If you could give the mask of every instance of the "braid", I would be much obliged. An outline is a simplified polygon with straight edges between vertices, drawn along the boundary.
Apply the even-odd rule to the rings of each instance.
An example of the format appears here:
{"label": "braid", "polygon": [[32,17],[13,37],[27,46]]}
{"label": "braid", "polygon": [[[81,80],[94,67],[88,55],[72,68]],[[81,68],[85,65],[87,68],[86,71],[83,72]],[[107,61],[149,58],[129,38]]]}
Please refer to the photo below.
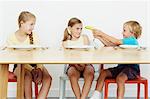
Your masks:
{"label": "braid", "polygon": [[[30,35],[29,33],[30,44],[34,44],[33,39],[33,34],[32,31]],[[37,64],[29,64],[33,67],[36,68],[37,66]]]}
{"label": "braid", "polygon": [[30,44],[31,44],[35,43],[32,41],[34,41],[33,39],[33,35],[32,31],[30,35],[29,33]]}

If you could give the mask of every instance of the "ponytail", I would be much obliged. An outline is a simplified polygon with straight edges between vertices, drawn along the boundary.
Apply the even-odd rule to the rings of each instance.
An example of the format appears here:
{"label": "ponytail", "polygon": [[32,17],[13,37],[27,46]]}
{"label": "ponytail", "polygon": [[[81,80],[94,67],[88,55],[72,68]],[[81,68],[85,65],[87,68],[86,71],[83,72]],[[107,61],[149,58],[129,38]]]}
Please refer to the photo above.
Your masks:
{"label": "ponytail", "polygon": [[72,39],[72,35],[68,32],[67,27],[64,32],[64,36],[63,41],[70,40]]}

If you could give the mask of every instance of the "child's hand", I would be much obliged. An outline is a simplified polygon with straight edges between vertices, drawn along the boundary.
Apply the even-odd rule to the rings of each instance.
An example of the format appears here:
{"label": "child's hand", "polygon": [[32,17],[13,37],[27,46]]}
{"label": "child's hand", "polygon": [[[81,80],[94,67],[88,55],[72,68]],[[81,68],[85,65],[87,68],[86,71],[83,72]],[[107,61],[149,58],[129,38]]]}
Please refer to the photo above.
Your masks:
{"label": "child's hand", "polygon": [[102,31],[95,28],[91,26],[86,26],[85,28],[92,31],[93,32],[93,36],[96,38],[101,37],[102,33]]}
{"label": "child's hand", "polygon": [[85,64],[76,64],[74,65],[78,71],[83,71],[85,67]]}
{"label": "child's hand", "polygon": [[7,47],[5,43],[4,45],[0,46],[0,50],[5,50]]}
{"label": "child's hand", "polygon": [[37,70],[36,69],[32,69],[31,73],[33,78],[33,81],[34,83],[38,75],[37,74]]}
{"label": "child's hand", "polygon": [[41,84],[43,76],[42,71],[39,67],[37,70],[38,71],[38,75],[36,80],[34,81],[38,84]]}
{"label": "child's hand", "polygon": [[43,75],[42,76],[42,71],[39,67],[38,69],[33,69],[31,72],[33,76],[33,81],[37,84],[41,84]]}
{"label": "child's hand", "polygon": [[8,78],[11,79],[16,79],[16,77],[14,73],[9,71],[9,73]]}

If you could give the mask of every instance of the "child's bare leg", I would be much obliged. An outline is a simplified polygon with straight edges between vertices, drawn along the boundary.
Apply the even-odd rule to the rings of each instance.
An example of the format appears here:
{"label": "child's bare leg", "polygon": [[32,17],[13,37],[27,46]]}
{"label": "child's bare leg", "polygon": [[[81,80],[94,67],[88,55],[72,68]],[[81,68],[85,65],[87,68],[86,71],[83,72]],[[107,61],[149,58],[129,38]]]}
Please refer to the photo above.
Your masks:
{"label": "child's bare leg", "polygon": [[81,99],[86,99],[86,97],[87,97],[91,87],[93,79],[94,79],[94,68],[90,66],[86,66],[83,74],[84,78],[84,83],[82,91]]}
{"label": "child's bare leg", "polygon": [[124,99],[125,86],[125,82],[128,78],[126,74],[122,73],[121,73],[117,76],[116,80],[117,84],[117,99]]}
{"label": "child's bare leg", "polygon": [[75,67],[71,67],[68,69],[68,73],[67,73],[70,80],[71,86],[74,93],[77,99],[80,99],[81,96],[80,87],[78,83],[79,77],[80,79],[80,75],[79,71],[77,71]]}
{"label": "child's bare leg", "polygon": [[42,86],[40,90],[38,95],[38,99],[47,99],[47,96],[51,85],[52,79],[52,78],[44,66],[43,69],[42,73],[43,72]]}
{"label": "child's bare leg", "polygon": [[112,75],[110,71],[106,69],[107,70],[103,70],[100,74],[98,78],[98,80],[96,86],[96,90],[100,92],[101,92],[103,87],[105,78],[108,77],[112,77]]}
{"label": "child's bare leg", "polygon": [[25,89],[25,99],[32,99],[32,75],[30,71],[26,70],[25,71],[25,81],[24,79],[25,83],[24,81]]}
{"label": "child's bare leg", "polygon": [[[24,82],[25,81],[24,83],[25,89],[24,88],[25,92],[25,99],[32,99],[32,74],[30,73],[31,72],[25,69],[25,75],[24,80],[25,78]],[[14,72],[14,73],[17,77],[18,75],[17,76],[18,68],[17,66]]]}

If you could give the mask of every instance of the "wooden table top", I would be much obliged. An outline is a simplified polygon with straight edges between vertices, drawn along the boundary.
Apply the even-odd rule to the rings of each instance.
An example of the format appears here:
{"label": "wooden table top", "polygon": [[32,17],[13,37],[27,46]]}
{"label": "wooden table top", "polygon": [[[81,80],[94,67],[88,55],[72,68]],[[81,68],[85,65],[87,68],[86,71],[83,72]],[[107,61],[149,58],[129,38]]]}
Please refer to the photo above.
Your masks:
{"label": "wooden table top", "polygon": [[44,50],[32,50],[28,51],[24,50],[4,50],[0,51],[0,64],[22,64],[27,64],[31,63],[35,64],[63,64],[67,63],[71,64],[76,63],[82,63],[101,64],[118,64],[122,63],[127,64],[135,64],[133,63],[142,64],[150,64],[150,50],[148,49],[144,50],[130,49],[122,49],[118,48],[116,49],[112,47],[102,47],[98,49],[93,49],[89,50],[85,49],[83,50],[67,49],[51,48]]}

